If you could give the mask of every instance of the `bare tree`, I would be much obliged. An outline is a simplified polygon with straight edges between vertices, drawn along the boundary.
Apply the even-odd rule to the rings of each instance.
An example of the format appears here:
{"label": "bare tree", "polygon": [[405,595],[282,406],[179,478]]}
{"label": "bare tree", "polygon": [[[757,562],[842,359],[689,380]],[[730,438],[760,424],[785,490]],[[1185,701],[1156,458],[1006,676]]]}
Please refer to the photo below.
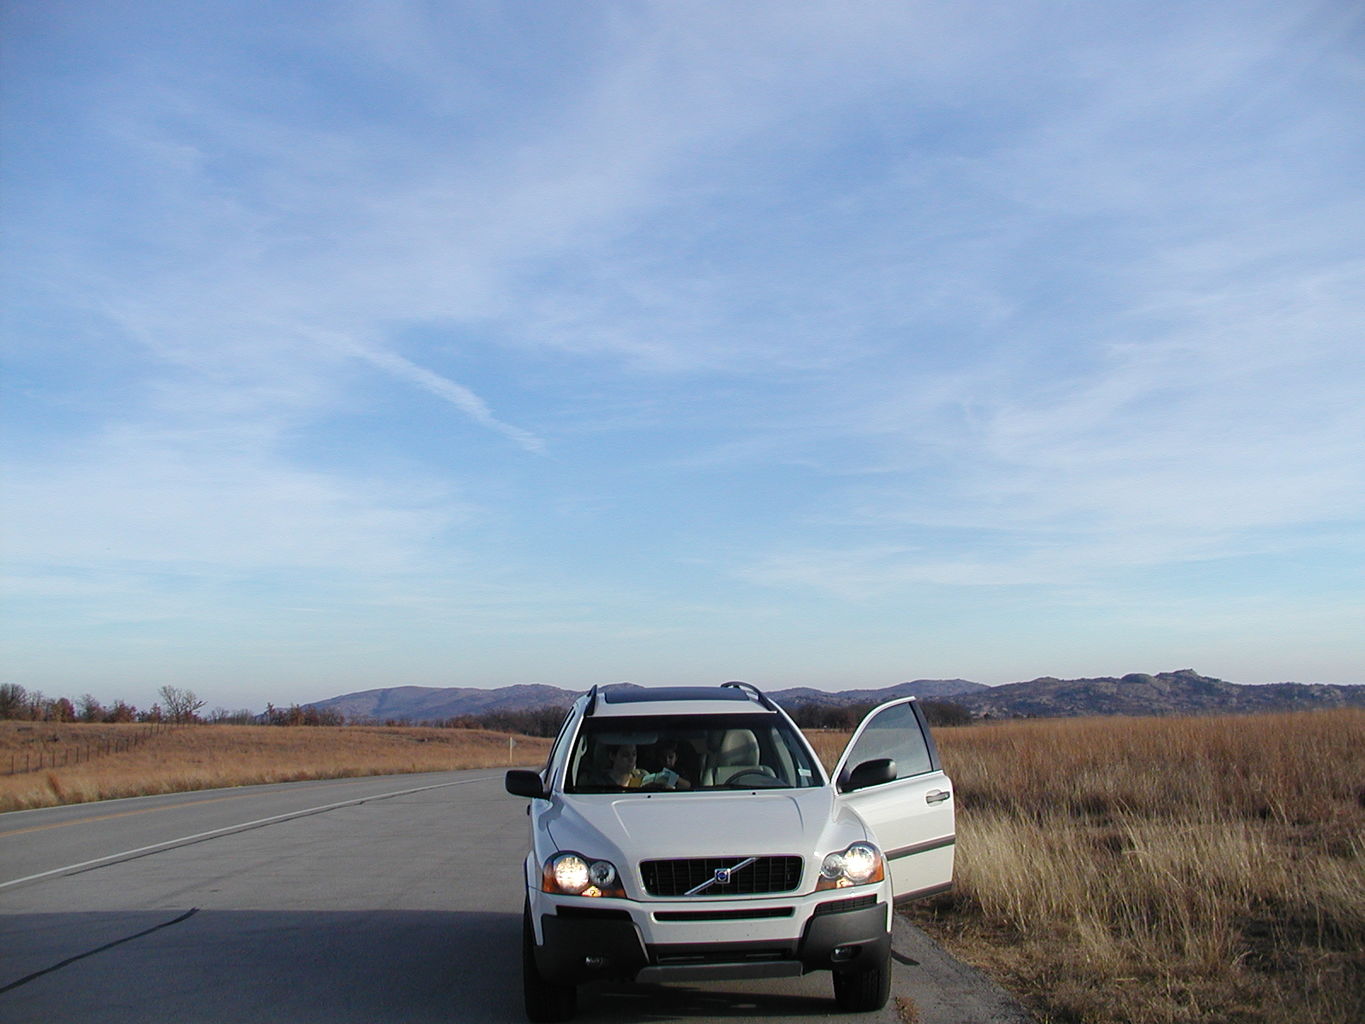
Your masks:
{"label": "bare tree", "polygon": [[28,695],[26,690],[22,685],[11,683],[2,683],[0,687],[0,719],[13,719],[23,717],[28,705]]}
{"label": "bare tree", "polygon": [[165,715],[170,721],[178,723],[188,723],[196,720],[198,712],[206,703],[189,690],[166,685],[158,690],[164,704]]}
{"label": "bare tree", "polygon": [[226,724],[247,725],[254,724],[255,717],[249,709],[230,710],[221,706],[216,708],[209,714],[208,721],[213,724]]}
{"label": "bare tree", "polygon": [[80,721],[90,723],[101,721],[105,712],[98,700],[92,694],[86,693],[79,698],[78,704]]}

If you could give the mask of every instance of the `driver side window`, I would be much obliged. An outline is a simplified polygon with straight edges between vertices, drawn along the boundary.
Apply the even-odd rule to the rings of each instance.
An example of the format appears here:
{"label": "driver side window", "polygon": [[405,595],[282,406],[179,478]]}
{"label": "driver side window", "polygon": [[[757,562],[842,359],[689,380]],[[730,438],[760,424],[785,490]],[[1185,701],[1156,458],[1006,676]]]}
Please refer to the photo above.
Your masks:
{"label": "driver side window", "polygon": [[566,738],[574,721],[574,717],[571,711],[565,718],[551,747],[541,772],[542,779],[548,783],[557,757],[563,748]]}
{"label": "driver side window", "polygon": [[931,771],[931,760],[921,727],[911,704],[907,702],[895,705],[880,712],[869,721],[851,751],[846,763],[849,770],[869,760],[890,758],[895,762],[898,780]]}

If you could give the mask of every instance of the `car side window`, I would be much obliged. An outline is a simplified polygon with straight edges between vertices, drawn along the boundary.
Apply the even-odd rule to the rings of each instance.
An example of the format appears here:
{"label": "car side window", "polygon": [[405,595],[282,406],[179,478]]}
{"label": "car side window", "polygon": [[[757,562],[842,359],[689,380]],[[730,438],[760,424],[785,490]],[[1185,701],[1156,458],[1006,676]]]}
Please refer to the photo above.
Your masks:
{"label": "car side window", "polygon": [[565,718],[547,756],[542,772],[542,778],[548,783],[557,757],[560,753],[567,735],[574,720],[572,710]]}
{"label": "car side window", "polygon": [[878,713],[868,721],[845,762],[849,770],[866,761],[890,757],[896,764],[898,780],[931,771],[931,758],[921,727],[911,704],[907,702],[894,705]]}

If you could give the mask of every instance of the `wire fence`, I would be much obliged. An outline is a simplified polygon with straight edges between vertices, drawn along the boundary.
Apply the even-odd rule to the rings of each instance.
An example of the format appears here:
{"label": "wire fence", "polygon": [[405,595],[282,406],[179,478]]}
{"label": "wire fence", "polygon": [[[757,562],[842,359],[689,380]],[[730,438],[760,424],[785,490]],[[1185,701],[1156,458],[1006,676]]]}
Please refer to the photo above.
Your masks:
{"label": "wire fence", "polygon": [[108,756],[130,751],[171,728],[172,723],[147,723],[118,736],[108,736],[96,739],[53,742],[49,739],[34,738],[23,750],[9,752],[8,769],[4,774],[11,775],[82,764],[99,757]]}

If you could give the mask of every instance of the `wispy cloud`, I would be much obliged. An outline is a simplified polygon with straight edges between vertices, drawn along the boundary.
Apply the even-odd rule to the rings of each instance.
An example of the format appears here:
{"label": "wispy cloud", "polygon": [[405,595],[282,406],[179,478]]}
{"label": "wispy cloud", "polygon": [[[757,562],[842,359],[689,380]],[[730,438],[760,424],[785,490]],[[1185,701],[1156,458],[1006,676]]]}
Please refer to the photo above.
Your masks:
{"label": "wispy cloud", "polygon": [[338,342],[339,346],[354,353],[359,358],[454,405],[476,423],[504,435],[529,452],[543,454],[546,449],[544,441],[530,432],[498,420],[480,397],[462,385],[416,364],[392,352],[355,342]]}
{"label": "wispy cloud", "polygon": [[22,564],[49,562],[71,566],[116,565],[135,571],[178,565],[193,573],[246,573],[295,568],[333,571],[404,572],[423,566],[434,537],[478,515],[470,503],[428,481],[373,477],[357,479],[290,464],[273,447],[279,441],[220,427],[177,430],[164,425],[120,429],[92,444],[82,444],[55,465],[11,465],[5,489],[8,524],[12,532],[7,555]]}
{"label": "wispy cloud", "polygon": [[[6,506],[28,587],[138,575],[128,611],[173,607],[157,577],[253,580],[301,607],[328,607],[317,579],[345,574],[356,602],[428,609],[404,640],[413,651],[440,642],[440,619],[499,623],[498,630],[660,638],[673,618],[730,645],[846,603],[862,610],[857,644],[898,622],[868,613],[867,594],[893,606],[916,593],[1036,588],[1056,601],[1109,592],[1105,607],[1131,608],[1152,579],[1213,560],[1264,561],[1268,592],[1286,594],[1313,551],[1352,551],[1365,498],[1359,449],[1365,280],[1355,227],[1365,210],[1355,138],[1362,16],[1348,4],[1305,8],[1242,2],[1185,7],[934,4],[546,4],[533,25],[506,8],[364,3],[219,20],[114,6],[58,19],[32,7],[6,62],[7,165],[14,324],[7,344],[20,371]],[[694,593],[741,591],[702,612]],[[618,599],[647,591],[651,617]]]}

